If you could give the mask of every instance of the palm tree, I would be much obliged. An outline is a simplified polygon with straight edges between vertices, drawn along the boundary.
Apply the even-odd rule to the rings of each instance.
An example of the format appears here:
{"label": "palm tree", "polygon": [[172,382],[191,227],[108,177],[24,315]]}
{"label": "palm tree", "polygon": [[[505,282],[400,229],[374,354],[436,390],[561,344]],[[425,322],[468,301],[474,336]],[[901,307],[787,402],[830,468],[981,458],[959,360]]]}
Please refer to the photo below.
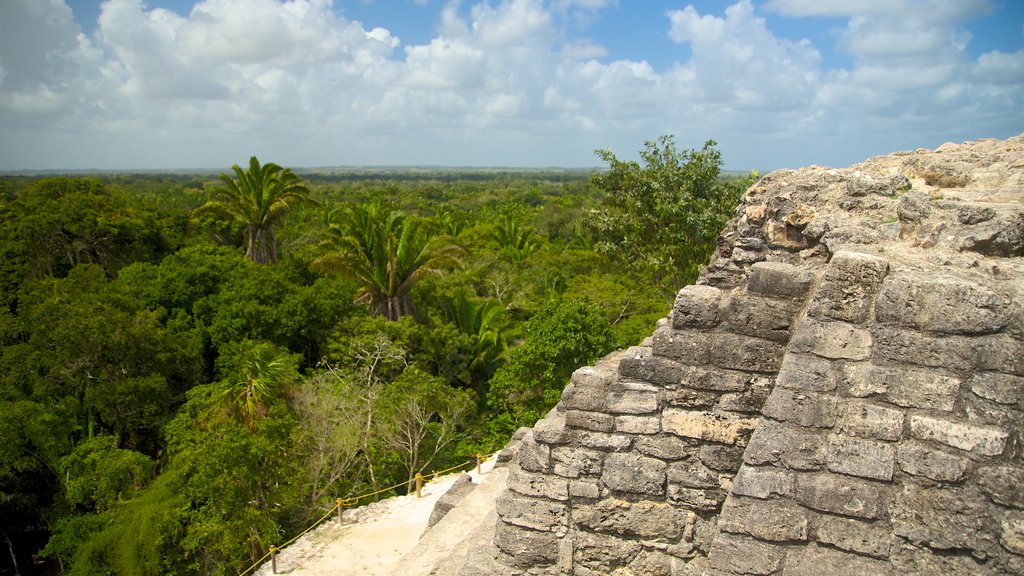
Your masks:
{"label": "palm tree", "polygon": [[229,380],[223,392],[222,399],[228,412],[251,431],[255,430],[256,421],[267,413],[270,401],[280,394],[282,387],[295,380],[297,376],[295,360],[268,342],[250,343],[250,347],[241,353],[236,360],[237,379]]}
{"label": "palm tree", "polygon": [[323,271],[343,273],[360,283],[358,301],[366,301],[375,306],[380,314],[392,321],[412,313],[411,288],[427,274],[440,274],[444,267],[460,265],[459,255],[463,251],[445,235],[438,233],[427,220],[407,216],[399,210],[391,210],[377,203],[368,205],[353,205],[341,218],[341,225],[331,229],[337,250],[315,260],[312,266]]}
{"label": "palm tree", "polygon": [[225,185],[213,191],[211,199],[196,210],[195,214],[209,213],[220,218],[232,220],[244,225],[246,229],[246,256],[255,262],[262,264],[275,263],[277,259],[277,248],[274,228],[283,218],[288,209],[298,204],[315,202],[308,197],[309,190],[302,182],[301,178],[292,171],[273,163],[268,163],[261,166],[257,158],[252,156],[247,171],[236,164],[232,166],[235,178],[223,173],[218,176]]}

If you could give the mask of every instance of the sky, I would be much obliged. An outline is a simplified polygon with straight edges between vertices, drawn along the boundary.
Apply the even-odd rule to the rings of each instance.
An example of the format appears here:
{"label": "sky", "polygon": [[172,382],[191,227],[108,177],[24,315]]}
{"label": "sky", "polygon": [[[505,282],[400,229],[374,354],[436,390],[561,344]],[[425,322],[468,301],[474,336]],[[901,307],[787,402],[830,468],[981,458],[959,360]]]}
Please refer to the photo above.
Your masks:
{"label": "sky", "polygon": [[594,150],[609,148],[621,159],[635,159],[645,142],[670,133],[680,148],[698,148],[713,138],[728,170],[767,170],[813,165],[846,166],[880,154],[987,137],[1006,138],[1024,132],[1024,2],[1017,0],[743,0],[728,1],[523,0],[0,0],[0,170],[228,168],[253,156],[290,167],[415,165],[510,167],[600,167]]}

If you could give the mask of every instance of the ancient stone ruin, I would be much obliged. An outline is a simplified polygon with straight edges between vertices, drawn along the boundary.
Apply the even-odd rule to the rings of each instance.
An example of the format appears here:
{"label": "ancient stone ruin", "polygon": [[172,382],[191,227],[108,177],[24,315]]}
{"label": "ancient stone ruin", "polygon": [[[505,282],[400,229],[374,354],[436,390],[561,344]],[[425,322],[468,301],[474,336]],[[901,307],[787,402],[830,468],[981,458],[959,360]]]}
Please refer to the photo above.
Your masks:
{"label": "ancient stone ruin", "polygon": [[1024,574],[1024,135],[1004,141],[986,140],[879,157],[843,170],[816,167],[772,172],[750,189],[719,241],[718,251],[696,285],[682,288],[670,315],[645,342],[576,371],[556,408],[508,447],[508,486],[498,499],[494,535],[462,561],[461,574],[677,575]]}

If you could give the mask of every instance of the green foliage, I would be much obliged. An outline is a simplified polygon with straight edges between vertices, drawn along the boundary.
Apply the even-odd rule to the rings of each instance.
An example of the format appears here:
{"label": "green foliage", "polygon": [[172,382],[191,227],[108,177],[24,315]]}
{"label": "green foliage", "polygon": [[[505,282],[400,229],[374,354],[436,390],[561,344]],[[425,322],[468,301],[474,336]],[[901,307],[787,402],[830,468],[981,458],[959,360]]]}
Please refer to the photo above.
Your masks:
{"label": "green foliage", "polygon": [[699,150],[677,150],[672,136],[663,136],[656,141],[647,142],[640,154],[643,163],[619,160],[611,150],[598,150],[597,155],[608,164],[608,170],[593,175],[592,184],[606,194],[600,208],[593,210],[586,222],[597,240],[596,250],[610,255],[622,265],[661,286],[667,293],[695,280],[700,266],[705,264],[714,248],[717,235],[737,204],[739,197],[734,189],[722,185],[719,176],[722,159],[712,139]]}
{"label": "green foliage", "polygon": [[152,479],[156,463],[139,452],[118,448],[118,439],[113,436],[97,436],[82,443],[60,461],[58,472],[64,477],[65,496],[69,504],[100,512],[114,508],[118,504],[129,499]]}
{"label": "green foliage", "polygon": [[614,348],[615,344],[608,322],[597,306],[580,301],[551,302],[547,304],[525,325],[524,332],[526,336],[522,344],[510,352],[507,363],[497,370],[491,382],[489,401],[493,408],[512,413],[514,426],[530,426],[554,406],[574,370],[591,363]]}

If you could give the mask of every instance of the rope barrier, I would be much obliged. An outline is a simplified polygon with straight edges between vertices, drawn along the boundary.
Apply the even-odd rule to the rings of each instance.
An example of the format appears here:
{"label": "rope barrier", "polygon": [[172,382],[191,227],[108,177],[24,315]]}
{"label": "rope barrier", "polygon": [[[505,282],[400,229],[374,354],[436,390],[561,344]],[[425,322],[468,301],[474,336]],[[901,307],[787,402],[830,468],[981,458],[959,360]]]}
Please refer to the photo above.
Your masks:
{"label": "rope barrier", "polygon": [[[387,492],[403,486],[409,486],[409,480],[401,483],[369,493],[347,498],[338,498],[335,505],[326,513],[301,532],[280,546],[270,546],[269,551],[253,564],[238,574],[238,576],[246,576],[261,565],[269,558],[274,562],[275,554],[296,541],[319,525],[328,517],[338,511],[340,521],[341,509],[354,507],[360,500]],[[432,472],[431,480],[435,479],[440,475],[475,464],[478,475],[482,474],[481,469],[482,462],[498,454],[500,450],[488,455],[477,455],[475,460],[470,460],[442,470]],[[415,478],[417,485],[417,496],[419,496],[419,489],[426,479],[418,472]],[[272,573],[276,574],[276,562]]]}

